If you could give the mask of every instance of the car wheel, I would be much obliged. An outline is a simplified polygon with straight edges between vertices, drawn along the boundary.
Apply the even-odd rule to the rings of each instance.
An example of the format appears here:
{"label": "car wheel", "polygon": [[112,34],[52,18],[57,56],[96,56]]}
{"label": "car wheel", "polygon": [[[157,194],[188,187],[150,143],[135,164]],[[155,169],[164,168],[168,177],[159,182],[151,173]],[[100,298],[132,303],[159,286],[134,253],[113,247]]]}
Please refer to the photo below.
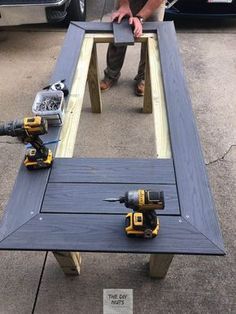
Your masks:
{"label": "car wheel", "polygon": [[70,4],[67,10],[67,19],[66,17],[67,22],[74,21],[85,21],[86,17],[86,0],[71,0]]}

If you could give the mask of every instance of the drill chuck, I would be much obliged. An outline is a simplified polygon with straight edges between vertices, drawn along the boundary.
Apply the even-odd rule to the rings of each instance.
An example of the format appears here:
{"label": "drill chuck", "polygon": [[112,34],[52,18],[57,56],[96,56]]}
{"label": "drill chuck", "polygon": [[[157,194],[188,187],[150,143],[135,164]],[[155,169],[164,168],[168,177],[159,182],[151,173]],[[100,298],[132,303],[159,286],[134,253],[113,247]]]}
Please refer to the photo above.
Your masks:
{"label": "drill chuck", "polygon": [[22,129],[23,121],[17,120],[14,121],[12,121],[5,123],[0,124],[0,136],[10,136],[14,137],[23,136],[25,135],[25,131],[23,127]]}
{"label": "drill chuck", "polygon": [[31,118],[26,118],[23,120],[16,120],[5,123],[0,124],[0,136],[4,136],[21,137],[27,137],[41,135],[45,134],[48,130],[48,126],[47,122],[44,118],[40,117],[33,117]]}

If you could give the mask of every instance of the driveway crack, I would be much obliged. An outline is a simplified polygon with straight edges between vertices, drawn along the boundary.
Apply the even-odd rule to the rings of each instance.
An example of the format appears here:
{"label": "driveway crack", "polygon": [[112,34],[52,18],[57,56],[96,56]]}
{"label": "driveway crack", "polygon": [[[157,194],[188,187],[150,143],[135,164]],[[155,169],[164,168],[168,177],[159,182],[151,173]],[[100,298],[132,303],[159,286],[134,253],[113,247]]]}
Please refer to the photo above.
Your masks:
{"label": "driveway crack", "polygon": [[226,157],[235,146],[236,148],[236,144],[232,144],[222,156],[207,163],[205,163],[206,166],[214,164],[220,161],[224,161]]}

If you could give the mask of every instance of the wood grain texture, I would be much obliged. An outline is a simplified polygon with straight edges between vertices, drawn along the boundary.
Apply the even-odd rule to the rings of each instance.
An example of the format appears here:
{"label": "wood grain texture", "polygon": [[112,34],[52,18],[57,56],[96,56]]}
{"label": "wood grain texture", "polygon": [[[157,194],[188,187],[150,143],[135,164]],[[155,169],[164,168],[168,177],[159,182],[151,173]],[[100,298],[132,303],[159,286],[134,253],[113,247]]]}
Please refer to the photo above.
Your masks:
{"label": "wood grain texture", "polygon": [[27,250],[72,251],[132,253],[157,253],[180,254],[199,254],[222,255],[225,253],[200,233],[190,224],[179,217],[171,216],[164,216],[160,217],[160,231],[158,237],[150,240],[140,239],[133,239],[127,238],[123,230],[125,215],[121,215],[69,214],[40,214],[33,218],[8,238],[0,244],[1,249]]}
{"label": "wood grain texture", "polygon": [[80,274],[81,266],[81,255],[78,253],[77,252],[73,253],[60,251],[61,252],[57,251],[58,252],[53,252],[54,256],[56,259],[61,268],[65,275],[76,276],[77,276]]}
{"label": "wood grain texture", "polygon": [[[30,172],[22,165],[21,165],[10,197],[7,205],[4,211],[4,215],[1,222],[0,233],[0,239],[3,239],[29,220],[40,211],[46,186],[51,169],[46,169],[39,171]],[[76,26],[71,26],[66,36],[63,48],[49,83],[55,82],[55,81],[62,78],[60,73],[64,73],[62,76],[66,80],[69,90],[72,84],[68,83],[73,81],[74,71],[72,64],[76,64],[80,54],[80,49],[82,42],[84,31],[81,32]],[[58,141],[61,128],[55,127],[51,127],[46,135],[42,136],[43,142]],[[48,145],[48,146],[54,153],[57,146],[57,143]],[[70,61],[67,67],[67,58],[70,57]],[[67,52],[69,44],[70,48],[70,52]],[[67,71],[70,67],[71,72]]]}
{"label": "wood grain texture", "polygon": [[132,29],[130,23],[129,25],[129,20],[127,17],[120,22],[121,23],[113,22],[113,26],[114,42],[115,46],[132,45],[134,45],[134,37]]}
{"label": "wood grain texture", "polygon": [[177,193],[175,185],[170,185],[144,184],[146,185],[138,184],[102,184],[82,183],[76,184],[66,183],[49,183],[46,192],[41,212],[68,213],[93,213],[116,214],[124,214],[130,212],[123,204],[117,203],[110,203],[102,201],[106,198],[117,197],[123,196],[126,191],[140,189],[148,189],[156,191],[164,191],[165,203],[165,209],[157,211],[158,215],[180,215]]}
{"label": "wood grain texture", "polygon": [[145,75],[145,87],[144,94],[143,109],[143,113],[152,113],[153,107],[152,91],[151,86],[150,67],[150,65],[148,56],[147,41],[146,43],[142,43],[142,49],[144,49],[143,46],[144,44],[146,56]]}
{"label": "wood grain texture", "polygon": [[[112,33],[106,34],[108,33],[86,33],[85,36],[85,38],[93,38],[95,43],[113,43],[114,41],[114,36]],[[157,36],[156,34],[152,33],[144,33],[141,37],[137,38],[135,38],[135,43],[146,43],[148,38],[156,38]]]}
{"label": "wood grain texture", "polygon": [[67,157],[71,157],[73,154],[75,141],[79,123],[82,106],[87,79],[88,72],[90,61],[93,45],[93,39],[89,38],[85,38],[83,41],[80,53],[80,57],[76,69],[75,76],[71,90],[71,94],[65,111],[65,116],[62,129],[60,135],[60,141],[57,148],[56,157],[61,157],[59,156]]}
{"label": "wood grain texture", "polygon": [[148,38],[147,44],[148,50],[148,56],[150,67],[150,77],[151,93],[153,108],[154,128],[155,132],[156,148],[158,158],[171,158],[172,155],[171,150],[170,140],[169,133],[169,128],[166,110],[166,104],[164,92],[163,81],[160,60],[160,56],[158,47],[157,43],[157,39],[152,38]]}
{"label": "wood grain texture", "polygon": [[102,101],[101,96],[100,83],[98,74],[99,70],[98,67],[97,52],[96,45],[94,42],[93,46],[89,69],[88,74],[88,82],[91,105],[91,108],[93,113],[101,113],[102,111]]}
{"label": "wood grain texture", "polygon": [[171,143],[177,182],[181,210],[182,216],[192,224],[202,233],[221,249],[224,249],[222,237],[217,218],[211,193],[204,162],[197,130],[194,117],[192,110],[190,97],[186,85],[182,64],[179,53],[174,26],[172,22],[167,22],[158,24],[158,37],[161,59],[162,70],[164,83],[167,106],[168,117],[170,128]]}
{"label": "wood grain texture", "polygon": [[74,75],[76,68],[78,57],[80,54],[81,44],[83,40],[85,34],[84,30],[80,29],[74,25],[70,24],[69,28],[64,41],[63,47],[57,60],[57,62],[49,83],[51,84],[64,79],[65,83],[70,91],[73,83]]}
{"label": "wood grain texture", "polygon": [[150,277],[154,278],[158,278],[160,279],[165,278],[166,275],[168,271],[170,265],[174,256],[173,254],[152,254],[150,257],[149,267],[149,271]]}
{"label": "wood grain texture", "polygon": [[171,159],[132,159],[104,158],[72,158],[68,159],[64,158],[56,158],[53,165],[49,182],[86,183],[94,182],[95,183],[129,183],[152,184],[175,184],[175,178],[174,174],[173,163]]}

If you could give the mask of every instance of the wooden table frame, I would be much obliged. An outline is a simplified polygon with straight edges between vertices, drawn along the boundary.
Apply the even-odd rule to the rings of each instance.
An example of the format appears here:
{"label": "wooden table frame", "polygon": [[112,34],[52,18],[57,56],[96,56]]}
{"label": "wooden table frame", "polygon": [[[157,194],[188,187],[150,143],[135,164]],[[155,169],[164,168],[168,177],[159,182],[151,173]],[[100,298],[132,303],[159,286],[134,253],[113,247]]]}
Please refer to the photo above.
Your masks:
{"label": "wooden table frame", "polygon": [[[154,277],[164,277],[172,260],[174,254],[193,254],[224,255],[224,246],[214,206],[193,114],[189,95],[186,86],[181,61],[179,55],[174,27],[170,21],[162,23],[144,23],[144,35],[138,41],[146,45],[147,50],[146,80],[146,84],[143,113],[153,113],[156,136],[157,154],[158,158],[173,160],[180,210],[180,215],[166,216],[162,223],[166,232],[163,243],[157,250],[148,249],[135,252],[144,253],[151,253],[150,266],[150,274]],[[114,41],[112,23],[80,23],[72,22],[67,33],[63,47],[50,82],[51,84],[64,78],[70,93],[68,97],[64,125],[59,128],[50,128],[49,134],[44,137],[45,141],[61,139],[58,143],[50,145],[56,157],[72,157],[87,79],[89,85],[92,113],[102,113],[97,64],[96,43],[110,42]],[[41,212],[44,197],[51,170],[30,172],[21,166],[10,198],[3,219],[0,230],[0,250],[43,250],[52,251],[66,274],[78,274],[80,269],[80,256],[78,252],[72,253],[72,251],[89,251],[78,244],[78,248],[69,238],[66,246],[58,246],[49,241],[42,241],[40,232],[34,230],[41,230],[49,239],[54,230],[54,225],[45,227],[45,223],[49,217],[46,213]],[[117,249],[108,251],[122,251]]]}

